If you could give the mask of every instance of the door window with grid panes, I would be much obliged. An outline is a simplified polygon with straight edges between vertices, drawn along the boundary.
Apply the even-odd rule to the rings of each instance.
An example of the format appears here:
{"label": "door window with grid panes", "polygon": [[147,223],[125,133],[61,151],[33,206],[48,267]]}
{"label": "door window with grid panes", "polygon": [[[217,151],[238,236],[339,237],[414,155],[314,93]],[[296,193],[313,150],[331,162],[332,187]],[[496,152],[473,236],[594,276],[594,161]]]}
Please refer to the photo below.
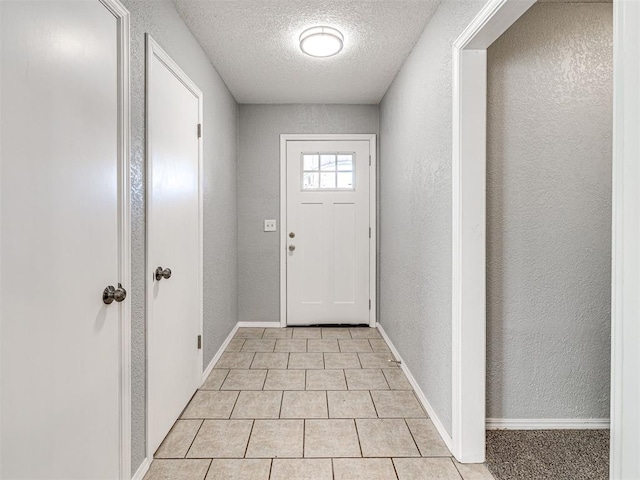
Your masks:
{"label": "door window with grid panes", "polygon": [[302,175],[301,190],[306,191],[331,190],[355,190],[355,156],[354,152],[348,153],[333,152],[327,153],[302,153]]}

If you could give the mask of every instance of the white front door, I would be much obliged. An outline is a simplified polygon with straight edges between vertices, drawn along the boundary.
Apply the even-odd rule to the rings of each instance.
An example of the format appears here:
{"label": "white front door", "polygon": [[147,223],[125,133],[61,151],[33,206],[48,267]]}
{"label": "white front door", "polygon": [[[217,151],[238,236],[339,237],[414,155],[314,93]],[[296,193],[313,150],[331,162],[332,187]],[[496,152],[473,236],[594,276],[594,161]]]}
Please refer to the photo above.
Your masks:
{"label": "white front door", "polygon": [[7,479],[119,479],[121,460],[121,376],[129,366],[121,364],[121,342],[129,325],[125,320],[125,303],[103,303],[103,290],[108,286],[129,285],[121,272],[122,238],[119,232],[125,225],[126,213],[119,211],[119,191],[128,172],[119,172],[127,162],[119,147],[119,21],[100,1],[0,1],[2,46],[0,211],[1,426],[0,478]]}
{"label": "white front door", "polygon": [[371,174],[370,161],[374,145],[368,140],[290,140],[286,142],[286,224],[284,225],[286,262],[286,323],[290,325],[333,324],[369,324],[371,319],[371,262],[372,246],[371,237]]}
{"label": "white front door", "polygon": [[156,43],[148,36],[147,43],[147,241],[148,323],[148,454],[153,454],[200,384],[202,368],[198,337],[201,333],[202,309],[202,275],[200,154],[201,148],[200,128],[202,105],[202,93]]}

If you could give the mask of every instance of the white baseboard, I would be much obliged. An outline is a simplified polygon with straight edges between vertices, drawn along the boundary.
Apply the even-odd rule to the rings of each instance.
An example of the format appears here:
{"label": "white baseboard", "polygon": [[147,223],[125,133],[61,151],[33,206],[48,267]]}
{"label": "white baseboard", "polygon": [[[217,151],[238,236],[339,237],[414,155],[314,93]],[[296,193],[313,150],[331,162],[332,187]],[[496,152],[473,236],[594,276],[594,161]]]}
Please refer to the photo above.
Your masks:
{"label": "white baseboard", "polygon": [[142,480],[148,471],[150,467],[150,463],[147,458],[145,458],[140,466],[134,475],[133,474],[132,480]]}
{"label": "white baseboard", "polygon": [[277,322],[238,322],[237,325],[239,327],[244,327],[267,328],[281,328],[281,324],[278,320]]}
{"label": "white baseboard", "polygon": [[413,388],[418,399],[421,403],[438,432],[449,450],[452,451],[452,441],[451,437],[446,430],[443,424],[435,411],[431,405],[406,364],[402,359],[399,353],[386,333],[380,323],[377,323],[377,327],[390,348],[395,358],[401,362],[400,366]]}
{"label": "white baseboard", "polygon": [[485,427],[489,430],[497,430],[501,429],[510,430],[552,430],[565,429],[569,430],[580,429],[606,429],[610,428],[610,420],[607,418],[583,419],[515,419],[487,418]]}
{"label": "white baseboard", "polygon": [[215,365],[220,358],[222,354],[225,350],[236,333],[239,327],[239,323],[237,323],[231,331],[210,362],[207,367],[202,374],[201,386],[205,382],[212,370]]}

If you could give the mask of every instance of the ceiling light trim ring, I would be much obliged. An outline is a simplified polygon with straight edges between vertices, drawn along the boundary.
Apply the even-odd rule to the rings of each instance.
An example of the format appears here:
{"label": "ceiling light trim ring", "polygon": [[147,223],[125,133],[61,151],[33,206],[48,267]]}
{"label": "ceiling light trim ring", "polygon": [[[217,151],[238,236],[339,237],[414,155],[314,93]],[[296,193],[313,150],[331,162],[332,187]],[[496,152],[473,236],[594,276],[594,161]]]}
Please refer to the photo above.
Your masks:
{"label": "ceiling light trim ring", "polygon": [[306,54],[313,57],[324,58],[334,56],[342,51],[344,44],[344,36],[340,31],[332,27],[324,26],[316,26],[305,30],[301,34],[299,39],[300,45],[300,49]]}

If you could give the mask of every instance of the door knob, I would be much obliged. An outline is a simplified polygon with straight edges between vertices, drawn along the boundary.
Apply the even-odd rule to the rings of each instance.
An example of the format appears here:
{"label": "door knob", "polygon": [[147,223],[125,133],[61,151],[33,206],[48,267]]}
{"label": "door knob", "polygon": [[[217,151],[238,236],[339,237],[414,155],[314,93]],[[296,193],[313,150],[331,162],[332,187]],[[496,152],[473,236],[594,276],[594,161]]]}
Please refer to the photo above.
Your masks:
{"label": "door knob", "polygon": [[163,269],[160,265],[155,271],[155,278],[158,282],[159,281],[163,278],[168,279],[171,277],[172,273],[170,269],[169,268]]}
{"label": "door knob", "polygon": [[288,250],[289,248],[289,251],[293,252],[295,249],[296,248],[295,245],[289,245]]}
{"label": "door knob", "polygon": [[111,304],[114,300],[119,303],[125,300],[127,293],[120,283],[118,283],[118,287],[117,289],[112,286],[107,286],[103,292],[103,302],[108,305]]}

